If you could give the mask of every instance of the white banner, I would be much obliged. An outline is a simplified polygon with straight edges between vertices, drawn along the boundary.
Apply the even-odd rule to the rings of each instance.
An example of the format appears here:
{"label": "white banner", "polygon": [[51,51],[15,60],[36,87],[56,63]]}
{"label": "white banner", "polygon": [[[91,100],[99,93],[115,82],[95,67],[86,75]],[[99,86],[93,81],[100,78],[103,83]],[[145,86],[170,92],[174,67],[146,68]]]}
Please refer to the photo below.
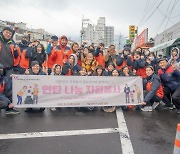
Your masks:
{"label": "white banner", "polygon": [[141,77],[110,77],[102,76],[104,77],[90,76],[57,76],[35,75],[15,75],[13,78],[13,104],[17,107],[21,108],[32,107],[74,107],[97,106],[111,106],[134,105],[139,105],[143,100],[143,92],[142,81]]}

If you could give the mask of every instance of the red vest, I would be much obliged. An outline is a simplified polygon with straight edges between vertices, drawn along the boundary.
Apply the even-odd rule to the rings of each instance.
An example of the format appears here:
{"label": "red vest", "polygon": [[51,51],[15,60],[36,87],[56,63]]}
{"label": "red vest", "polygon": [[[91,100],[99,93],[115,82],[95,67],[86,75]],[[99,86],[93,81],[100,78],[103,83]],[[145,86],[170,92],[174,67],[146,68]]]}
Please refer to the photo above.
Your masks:
{"label": "red vest", "polygon": [[[156,92],[156,95],[161,98],[165,97],[164,96],[163,88],[161,84]],[[146,85],[146,90],[149,92],[150,91],[152,86],[152,82],[148,82]]]}
{"label": "red vest", "polygon": [[101,52],[100,54],[99,52],[99,56],[97,57],[95,57],[95,58],[99,65],[100,65],[104,68],[105,68],[105,64],[104,57]]}
{"label": "red vest", "polygon": [[[165,73],[169,74],[173,72],[173,66],[169,66],[165,72]],[[164,74],[163,70],[161,69],[158,70],[158,75]]]}
{"label": "red vest", "polygon": [[0,86],[0,93],[3,93],[5,88],[5,85],[4,80]]}

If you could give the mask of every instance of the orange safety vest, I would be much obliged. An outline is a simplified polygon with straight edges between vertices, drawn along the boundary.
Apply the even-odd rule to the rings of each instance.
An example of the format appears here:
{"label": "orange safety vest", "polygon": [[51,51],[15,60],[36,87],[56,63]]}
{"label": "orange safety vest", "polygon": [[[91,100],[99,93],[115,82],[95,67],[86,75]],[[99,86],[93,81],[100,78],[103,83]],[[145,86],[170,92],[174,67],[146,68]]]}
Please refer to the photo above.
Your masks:
{"label": "orange safety vest", "polygon": [[14,66],[17,66],[18,65],[20,61],[20,57],[21,53],[19,46],[17,50],[18,52],[18,57],[16,59],[14,56],[14,45],[10,45],[10,49],[13,57],[14,62]]}
{"label": "orange safety vest", "polygon": [[22,51],[21,56],[19,64],[21,68],[23,68],[28,69],[29,67],[29,58],[27,58],[25,57],[26,53],[27,50],[23,50],[23,53]]}

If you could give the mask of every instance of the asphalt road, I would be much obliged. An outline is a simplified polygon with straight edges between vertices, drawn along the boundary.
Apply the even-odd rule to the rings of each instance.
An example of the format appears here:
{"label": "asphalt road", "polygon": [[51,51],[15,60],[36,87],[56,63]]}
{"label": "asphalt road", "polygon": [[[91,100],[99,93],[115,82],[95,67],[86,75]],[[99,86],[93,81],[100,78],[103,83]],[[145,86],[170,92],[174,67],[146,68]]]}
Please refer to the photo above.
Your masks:
{"label": "asphalt road", "polygon": [[[68,153],[77,154],[120,154],[127,150],[123,145],[128,143],[124,143],[122,139],[122,134],[120,137],[121,132],[117,132],[115,128],[124,127],[123,123],[118,125],[116,113],[108,113],[104,112],[99,109],[90,112],[74,110],[73,108],[62,108],[52,112],[48,109],[41,113],[39,112],[25,113],[23,109],[20,110],[22,114],[16,115],[5,115],[3,110],[0,113],[0,154],[50,154],[70,154]],[[164,110],[149,112],[145,112],[131,110],[123,112],[133,149],[135,154],[169,154],[173,152],[174,142],[176,131],[176,127],[180,118],[174,111]],[[40,134],[40,137],[33,136],[33,132],[51,132],[50,136]],[[16,138],[19,133],[26,133],[23,138]],[[7,139],[8,134],[13,134],[14,139],[11,138]],[[112,129],[116,131],[106,132],[106,129]],[[72,133],[75,129],[79,133],[75,135]],[[56,132],[61,133],[56,136],[52,136]],[[87,131],[84,135],[81,130]],[[69,131],[69,135],[63,131]],[[97,129],[101,131],[104,133],[99,133]],[[5,138],[1,139],[3,133]]]}

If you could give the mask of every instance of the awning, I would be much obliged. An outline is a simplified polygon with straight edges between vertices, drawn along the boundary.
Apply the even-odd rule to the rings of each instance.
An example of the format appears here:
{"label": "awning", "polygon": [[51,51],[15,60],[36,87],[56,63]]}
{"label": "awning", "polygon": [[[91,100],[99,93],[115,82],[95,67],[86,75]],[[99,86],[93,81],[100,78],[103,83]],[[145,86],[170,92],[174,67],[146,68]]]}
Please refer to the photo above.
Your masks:
{"label": "awning", "polygon": [[171,40],[167,42],[160,44],[149,49],[151,53],[152,52],[153,52],[161,50],[170,46],[173,45],[173,44],[178,38]]}

